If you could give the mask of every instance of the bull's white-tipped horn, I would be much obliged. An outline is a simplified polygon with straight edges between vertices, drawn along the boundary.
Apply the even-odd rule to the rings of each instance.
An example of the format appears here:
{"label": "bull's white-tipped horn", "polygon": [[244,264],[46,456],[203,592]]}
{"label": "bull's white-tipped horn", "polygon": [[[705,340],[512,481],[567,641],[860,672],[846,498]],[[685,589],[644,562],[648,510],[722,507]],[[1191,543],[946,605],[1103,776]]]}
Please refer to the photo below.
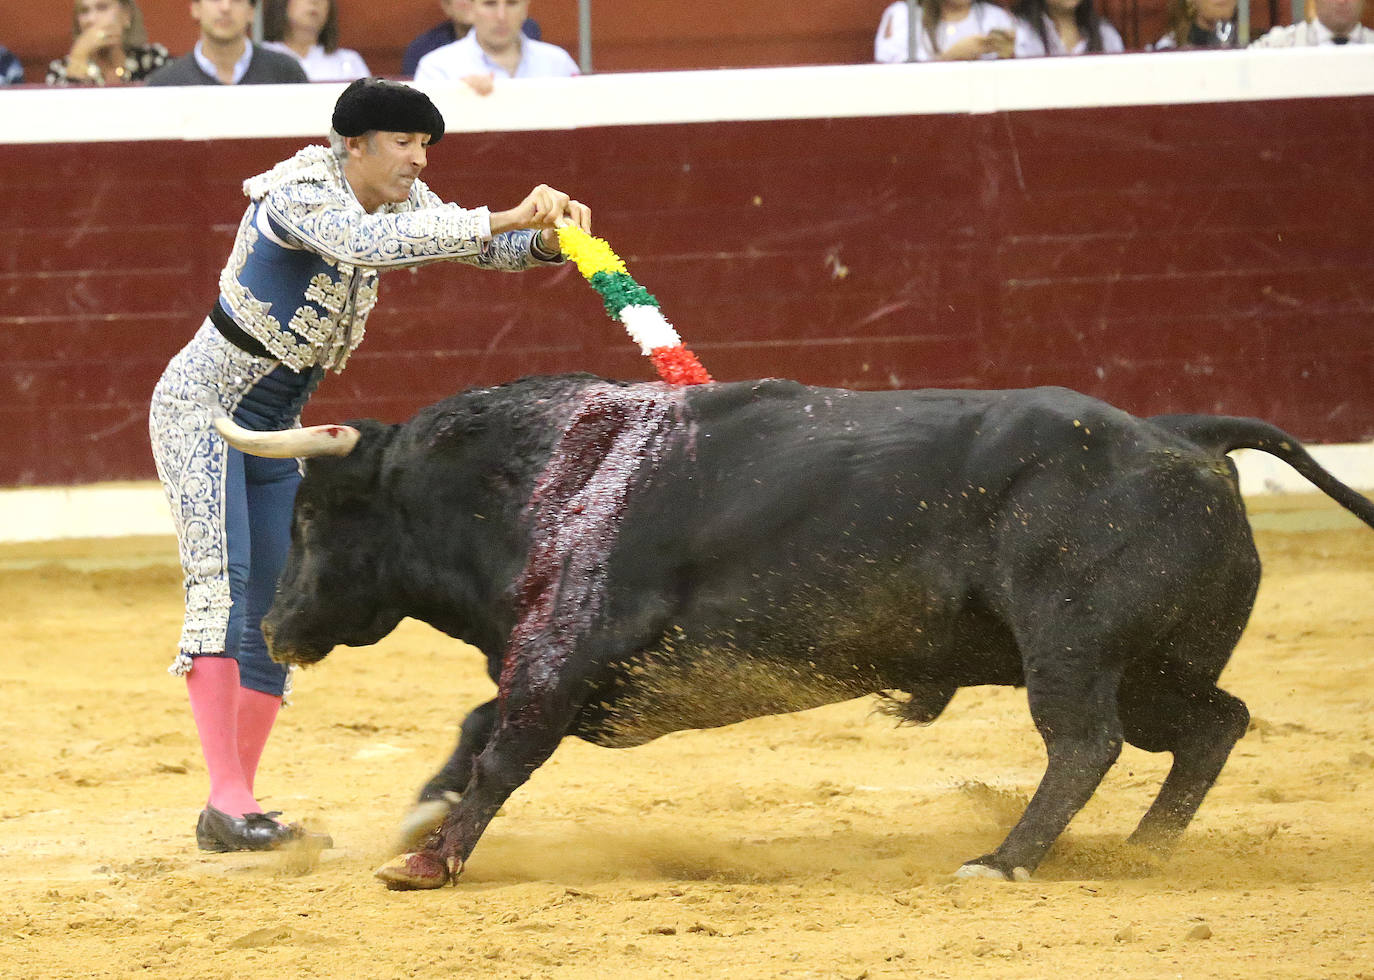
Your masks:
{"label": "bull's white-tipped horn", "polygon": [[359,429],[344,425],[330,424],[275,431],[256,431],[245,429],[226,416],[216,416],[213,421],[214,426],[228,444],[250,455],[271,458],[311,457],[325,455],[345,456],[351,452],[360,437]]}

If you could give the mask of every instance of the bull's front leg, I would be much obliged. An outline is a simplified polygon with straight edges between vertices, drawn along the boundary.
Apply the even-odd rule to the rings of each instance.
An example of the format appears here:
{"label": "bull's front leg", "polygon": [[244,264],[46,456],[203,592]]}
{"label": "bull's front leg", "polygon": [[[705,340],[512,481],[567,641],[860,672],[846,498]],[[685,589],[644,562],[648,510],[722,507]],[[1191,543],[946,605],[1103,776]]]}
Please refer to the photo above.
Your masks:
{"label": "bull's front leg", "polygon": [[484,750],[475,759],[467,786],[439,827],[425,841],[422,849],[401,855],[379,868],[376,874],[392,890],[434,889],[455,880],[492,818],[509,797],[552,754],[570,724],[577,708],[551,690],[521,697],[507,693],[500,699],[498,724]]}
{"label": "bull's front leg", "polygon": [[417,802],[435,801],[448,798],[449,794],[462,795],[471,777],[474,761],[488,743],[499,719],[499,711],[496,699],[492,699],[472,710],[463,721],[458,742],[451,756],[438,773],[431,777],[419,793]]}
{"label": "bull's front leg", "polygon": [[488,743],[497,724],[499,711],[497,701],[493,699],[473,710],[463,722],[458,743],[450,758],[422,789],[416,803],[402,821],[397,839],[396,852],[401,853],[416,850],[425,839],[438,829],[470,782],[476,758]]}

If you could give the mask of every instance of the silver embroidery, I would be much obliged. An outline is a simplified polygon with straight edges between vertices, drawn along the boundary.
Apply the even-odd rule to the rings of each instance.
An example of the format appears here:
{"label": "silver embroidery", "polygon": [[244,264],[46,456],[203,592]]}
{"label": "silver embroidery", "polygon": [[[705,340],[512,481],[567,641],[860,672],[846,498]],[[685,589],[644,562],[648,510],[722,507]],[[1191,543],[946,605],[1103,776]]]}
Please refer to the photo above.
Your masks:
{"label": "silver embroidery", "polygon": [[305,294],[305,298],[322,306],[329,312],[336,315],[342,312],[349,291],[342,281],[333,280],[323,273],[317,273],[311,280]]}
{"label": "silver embroidery", "polygon": [[258,242],[260,234],[251,219],[252,209],[248,209],[243,217],[229,258],[220,276],[219,287],[221,292],[229,302],[235,314],[259,324],[274,333],[281,330],[279,322],[270,315],[270,305],[255,298],[248,289],[241,284],[238,278],[246,265],[248,256]]}

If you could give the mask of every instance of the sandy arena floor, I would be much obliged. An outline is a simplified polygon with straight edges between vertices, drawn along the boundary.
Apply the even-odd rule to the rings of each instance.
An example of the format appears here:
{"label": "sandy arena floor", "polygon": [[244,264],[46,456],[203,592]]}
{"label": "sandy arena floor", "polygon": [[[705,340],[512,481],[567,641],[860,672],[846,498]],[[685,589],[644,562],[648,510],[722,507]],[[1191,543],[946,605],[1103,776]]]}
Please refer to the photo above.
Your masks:
{"label": "sandy arena floor", "polygon": [[1252,503],[1266,574],[1254,617],[1222,684],[1247,701],[1255,719],[1175,858],[1158,865],[1121,844],[1157,789],[1168,759],[1129,749],[1030,884],[952,881],[950,871],[998,842],[1040,776],[1044,755],[1018,690],[966,689],[933,727],[898,730],[867,700],[705,732],[680,733],[636,750],[606,750],[569,740],[509,803],[486,834],[458,887],[431,893],[390,893],[371,877],[416,789],[448,753],[459,716],[492,692],[474,652],[414,622],[371,650],[341,650],[304,675],[265,755],[259,790],[264,803],[333,833],[338,846],[316,862],[294,855],[201,855],[191,832],[207,786],[181,682],[164,674],[179,627],[179,588],[170,539],[0,546],[0,861],[0,977],[463,977],[610,978],[917,977],[1374,977],[1374,534],[1317,496]]}

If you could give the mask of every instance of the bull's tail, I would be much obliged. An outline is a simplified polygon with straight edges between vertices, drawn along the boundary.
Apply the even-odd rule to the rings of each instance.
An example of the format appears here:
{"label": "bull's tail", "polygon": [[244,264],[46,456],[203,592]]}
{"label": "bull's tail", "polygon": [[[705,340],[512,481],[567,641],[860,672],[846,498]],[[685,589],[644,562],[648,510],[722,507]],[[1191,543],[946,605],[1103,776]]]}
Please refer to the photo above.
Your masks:
{"label": "bull's tail", "polygon": [[1342,483],[1319,464],[1292,435],[1265,421],[1252,418],[1199,415],[1161,415],[1152,417],[1150,421],[1181,435],[1205,449],[1220,455],[1236,449],[1247,448],[1261,451],[1281,459],[1315,486],[1369,526],[1374,529],[1374,502]]}

